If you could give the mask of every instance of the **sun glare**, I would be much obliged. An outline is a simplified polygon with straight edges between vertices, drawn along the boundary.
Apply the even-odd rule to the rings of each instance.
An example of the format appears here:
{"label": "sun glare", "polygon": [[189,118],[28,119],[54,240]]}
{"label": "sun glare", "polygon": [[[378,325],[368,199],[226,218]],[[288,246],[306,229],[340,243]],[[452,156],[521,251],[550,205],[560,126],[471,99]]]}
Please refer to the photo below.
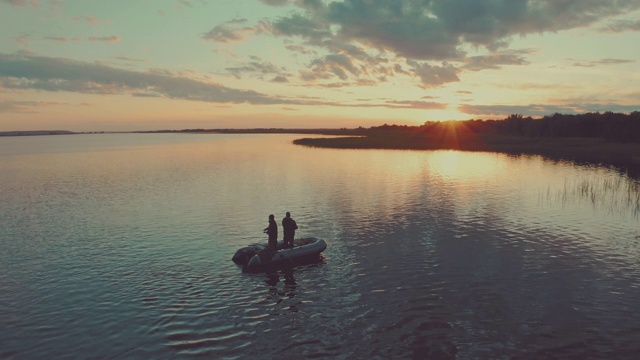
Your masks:
{"label": "sun glare", "polygon": [[504,164],[504,162],[498,154],[482,152],[472,153],[453,150],[439,150],[433,152],[429,159],[429,171],[434,174],[443,178],[451,180],[474,179],[478,180],[493,176],[497,176]]}

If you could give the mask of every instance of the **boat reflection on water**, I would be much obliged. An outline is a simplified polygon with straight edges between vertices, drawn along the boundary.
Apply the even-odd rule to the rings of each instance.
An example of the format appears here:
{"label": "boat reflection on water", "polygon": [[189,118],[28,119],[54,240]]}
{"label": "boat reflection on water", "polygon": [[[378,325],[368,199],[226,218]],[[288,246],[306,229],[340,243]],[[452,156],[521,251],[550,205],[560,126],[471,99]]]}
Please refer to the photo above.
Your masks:
{"label": "boat reflection on water", "polygon": [[[293,267],[282,271],[283,280],[281,280],[280,275],[276,272],[267,273],[266,275],[265,284],[269,286],[269,290],[270,294],[274,295],[285,296],[292,298],[296,295],[295,291],[297,287]],[[280,290],[278,288],[278,283],[283,282],[284,288]],[[281,299],[278,303],[282,301]]]}
{"label": "boat reflection on water", "polygon": [[[298,265],[286,264],[278,267],[278,269],[272,269],[266,272],[261,273],[262,281],[267,287],[267,293],[263,304],[274,306],[269,312],[272,314],[277,314],[281,311],[299,312],[299,306],[305,302],[300,298],[295,299],[299,294],[299,284],[296,279],[295,272],[299,271],[303,272],[326,264],[325,258],[321,255],[313,261],[308,260],[305,265]],[[247,274],[250,276],[255,276],[258,274]]]}

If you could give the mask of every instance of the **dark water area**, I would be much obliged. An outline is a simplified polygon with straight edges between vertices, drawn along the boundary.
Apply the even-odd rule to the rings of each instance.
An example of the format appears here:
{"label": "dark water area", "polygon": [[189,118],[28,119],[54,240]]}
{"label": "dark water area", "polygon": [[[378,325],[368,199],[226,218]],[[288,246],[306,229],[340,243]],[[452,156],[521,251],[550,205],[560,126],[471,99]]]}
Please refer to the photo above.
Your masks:
{"label": "dark water area", "polygon": [[[107,134],[0,139],[0,359],[99,358],[336,359],[441,359],[636,358],[640,345],[640,185],[635,178],[610,168],[546,161],[542,157],[448,151],[341,150],[307,148],[291,144],[296,135]],[[324,238],[329,244],[319,261],[268,273],[246,274],[230,260],[236,249],[254,242],[267,242],[262,230],[272,212],[279,223],[287,210],[298,223],[297,235]]]}

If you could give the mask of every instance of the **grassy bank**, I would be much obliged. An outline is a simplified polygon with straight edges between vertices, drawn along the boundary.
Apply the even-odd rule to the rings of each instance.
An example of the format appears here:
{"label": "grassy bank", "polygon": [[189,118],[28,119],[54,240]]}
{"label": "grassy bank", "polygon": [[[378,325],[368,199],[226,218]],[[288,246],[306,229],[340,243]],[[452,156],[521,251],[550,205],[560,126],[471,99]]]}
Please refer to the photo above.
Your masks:
{"label": "grassy bank", "polygon": [[616,166],[640,176],[640,143],[622,143],[608,142],[604,139],[590,138],[530,137],[509,135],[478,133],[453,129],[446,129],[438,132],[393,131],[373,131],[359,137],[315,138],[305,138],[294,140],[294,144],[316,147],[350,149],[393,149],[434,150],[449,149],[467,151],[476,151],[499,152],[511,154],[518,154],[541,155],[551,159],[560,160],[566,160]]}

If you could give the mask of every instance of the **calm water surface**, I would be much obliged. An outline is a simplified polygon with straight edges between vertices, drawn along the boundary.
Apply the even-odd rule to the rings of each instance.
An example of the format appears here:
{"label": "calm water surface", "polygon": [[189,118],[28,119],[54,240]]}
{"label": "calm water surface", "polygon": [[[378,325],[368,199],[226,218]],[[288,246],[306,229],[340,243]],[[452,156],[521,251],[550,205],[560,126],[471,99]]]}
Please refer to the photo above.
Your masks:
{"label": "calm water surface", "polygon": [[[538,157],[514,157],[498,154],[443,151],[332,150],[292,146],[293,135],[109,134],[0,138],[0,359],[99,358],[339,359],[442,358],[634,358],[640,348],[640,183],[610,169],[550,162]],[[330,243],[320,262],[271,274],[245,274],[229,260],[237,248],[266,239],[262,233],[271,212],[280,220],[288,210],[299,224],[298,236],[322,237]]]}

